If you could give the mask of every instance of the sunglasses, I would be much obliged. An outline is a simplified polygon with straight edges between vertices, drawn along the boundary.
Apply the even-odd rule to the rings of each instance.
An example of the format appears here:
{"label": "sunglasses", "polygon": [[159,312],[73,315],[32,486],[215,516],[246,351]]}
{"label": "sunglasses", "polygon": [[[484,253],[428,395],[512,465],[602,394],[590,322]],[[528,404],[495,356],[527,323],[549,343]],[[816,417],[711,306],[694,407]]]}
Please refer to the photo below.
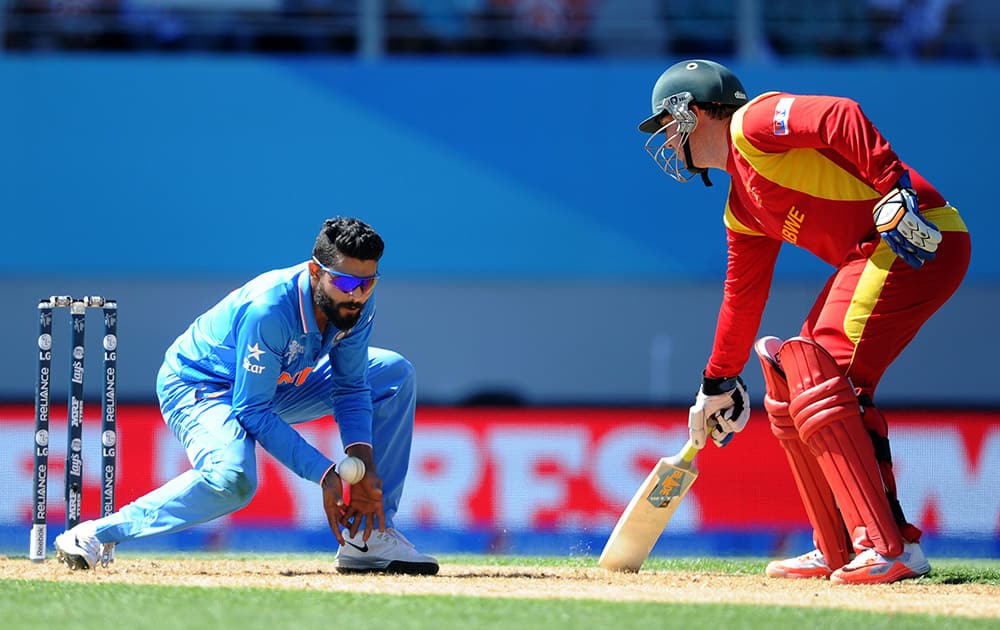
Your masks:
{"label": "sunglasses", "polygon": [[380,276],[377,272],[375,275],[367,277],[360,277],[340,272],[326,266],[321,263],[313,256],[312,261],[316,264],[324,271],[330,275],[333,285],[339,290],[345,293],[351,293],[360,287],[365,294],[372,289]]}

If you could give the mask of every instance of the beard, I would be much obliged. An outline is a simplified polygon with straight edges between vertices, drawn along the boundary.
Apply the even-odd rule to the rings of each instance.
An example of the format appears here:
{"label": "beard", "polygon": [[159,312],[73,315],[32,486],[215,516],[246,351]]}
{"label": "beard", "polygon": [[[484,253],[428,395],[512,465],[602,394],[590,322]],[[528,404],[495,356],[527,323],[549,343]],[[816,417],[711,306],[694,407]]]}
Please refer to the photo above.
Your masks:
{"label": "beard", "polygon": [[[338,330],[345,331],[350,329],[357,323],[364,305],[359,302],[352,301],[336,302],[321,290],[318,289],[313,292],[314,302],[327,317],[329,322],[333,324]],[[357,308],[348,312],[347,308]]]}

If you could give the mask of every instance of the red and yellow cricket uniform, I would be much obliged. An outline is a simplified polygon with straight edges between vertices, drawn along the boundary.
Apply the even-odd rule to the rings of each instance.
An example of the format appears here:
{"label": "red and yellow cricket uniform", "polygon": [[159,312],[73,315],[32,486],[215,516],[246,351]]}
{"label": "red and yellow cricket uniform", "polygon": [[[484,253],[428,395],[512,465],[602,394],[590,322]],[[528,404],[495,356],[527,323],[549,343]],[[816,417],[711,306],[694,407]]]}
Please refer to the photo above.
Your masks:
{"label": "red and yellow cricket uniform", "polygon": [[[707,376],[728,377],[742,372],[759,327],[779,249],[785,241],[809,251],[836,268],[804,322],[801,335],[813,339],[830,352],[857,389],[871,396],[883,373],[934,312],[947,301],[961,283],[970,259],[970,239],[961,217],[925,179],[901,161],[856,102],[846,98],[769,93],[750,101],[733,116],[727,169],[732,179],[725,215],[728,243],[727,274],[712,354],[706,368]],[[943,236],[935,259],[915,270],[896,257],[875,231],[872,212],[879,199],[894,187],[904,170],[908,170],[924,217],[937,226]]]}

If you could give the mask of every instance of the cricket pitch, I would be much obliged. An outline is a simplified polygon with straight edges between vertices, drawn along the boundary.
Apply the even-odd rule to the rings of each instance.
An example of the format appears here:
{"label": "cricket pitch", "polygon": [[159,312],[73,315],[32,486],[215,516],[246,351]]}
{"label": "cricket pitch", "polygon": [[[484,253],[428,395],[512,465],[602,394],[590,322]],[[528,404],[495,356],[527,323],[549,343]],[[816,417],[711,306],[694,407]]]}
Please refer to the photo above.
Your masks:
{"label": "cricket pitch", "polygon": [[580,599],[677,603],[722,603],[859,610],[877,612],[921,613],[979,618],[1000,618],[1000,586],[977,584],[929,584],[918,581],[865,587],[845,587],[818,580],[779,580],[761,576],[692,571],[642,571],[638,573],[612,573],[596,567],[486,566],[443,564],[439,576],[340,575],[334,569],[331,560],[236,559],[118,558],[111,566],[93,571],[71,571],[51,558],[37,565],[25,559],[0,556],[0,579],[31,579],[66,582],[147,584],[180,586],[281,588],[397,595],[448,595],[537,599]]}

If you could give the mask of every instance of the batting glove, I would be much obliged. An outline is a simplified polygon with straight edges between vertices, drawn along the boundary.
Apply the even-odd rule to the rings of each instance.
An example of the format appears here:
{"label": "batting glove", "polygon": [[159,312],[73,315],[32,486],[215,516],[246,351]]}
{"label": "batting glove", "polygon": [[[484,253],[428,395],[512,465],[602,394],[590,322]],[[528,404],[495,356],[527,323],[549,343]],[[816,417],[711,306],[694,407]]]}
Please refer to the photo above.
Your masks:
{"label": "batting glove", "polygon": [[718,447],[724,447],[731,439],[735,433],[743,430],[749,418],[750,412],[749,398],[745,385],[740,376],[725,378],[704,377],[694,405],[689,409],[689,433],[692,444],[699,449],[704,447],[709,433]]}
{"label": "batting glove", "polygon": [[919,213],[917,197],[912,187],[908,174],[903,174],[895,189],[891,191],[876,204],[873,214],[876,227],[881,237],[895,253],[913,268],[920,268],[924,262],[934,259],[937,248],[942,239],[940,231]]}

